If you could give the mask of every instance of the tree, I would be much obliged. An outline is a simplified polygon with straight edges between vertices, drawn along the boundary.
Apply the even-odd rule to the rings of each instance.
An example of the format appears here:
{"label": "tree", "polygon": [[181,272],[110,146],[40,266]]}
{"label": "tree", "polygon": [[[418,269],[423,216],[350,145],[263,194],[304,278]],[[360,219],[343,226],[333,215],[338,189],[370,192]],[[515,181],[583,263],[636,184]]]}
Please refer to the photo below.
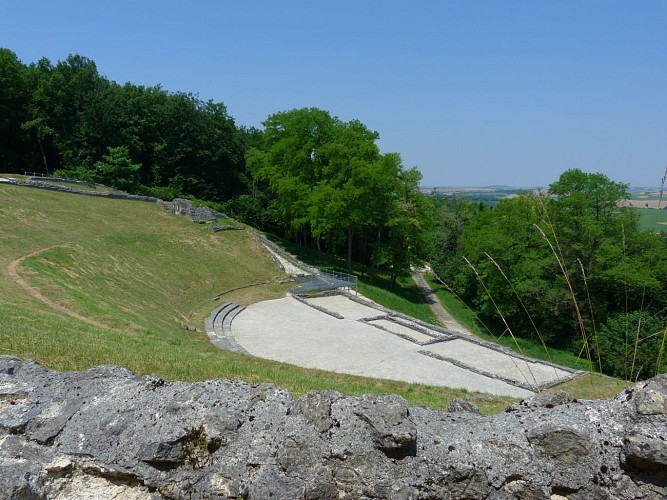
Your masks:
{"label": "tree", "polygon": [[426,229],[427,233],[426,252],[423,259],[429,262],[437,276],[449,286],[463,295],[470,280],[467,268],[463,268],[462,250],[460,241],[465,227],[477,214],[480,209],[480,205],[462,196],[448,197],[428,196],[428,201],[430,205],[429,215],[426,219],[428,225]]}
{"label": "tree", "polygon": [[222,200],[230,198],[234,193],[247,190],[247,183],[241,174],[244,166],[242,144],[233,119],[228,114],[224,104],[210,101],[202,102],[193,95],[184,93],[174,93],[166,96],[157,108],[157,122],[158,140],[154,148],[152,175],[159,185],[167,185],[184,194],[210,200]]}
{"label": "tree", "polygon": [[399,166],[394,182],[393,199],[388,208],[384,230],[380,229],[380,236],[384,232],[383,237],[379,239],[375,249],[375,259],[378,264],[387,267],[390,273],[390,289],[394,290],[398,277],[409,274],[411,265],[414,263],[416,254],[415,248],[421,245],[423,211],[424,207],[419,189],[419,183],[422,174],[415,168],[404,170],[400,167],[400,156],[393,154],[388,159]]}
{"label": "tree", "polygon": [[[664,290],[667,285],[667,237],[638,230],[635,210],[623,206],[622,201],[627,195],[627,185],[612,181],[602,174],[589,174],[570,169],[551,185],[548,193],[524,193],[510,199],[504,199],[492,210],[477,211],[464,225],[456,248],[447,242],[457,241],[455,224],[444,234],[442,252],[449,256],[435,259],[436,269],[468,304],[502,331],[508,328],[519,337],[538,337],[549,345],[568,348],[576,354],[586,353],[597,366],[610,373],[634,378],[642,365],[645,373],[648,366],[655,363],[657,348],[655,331],[664,319],[667,302]],[[641,330],[639,336],[626,335],[628,328],[621,328],[628,317],[638,327],[644,317],[647,331]],[[635,358],[635,367],[627,362],[629,352]]]}
{"label": "tree", "polygon": [[[461,249],[458,272],[468,278],[458,280],[462,287],[456,292],[473,303],[481,314],[504,328],[508,324],[514,333],[520,336],[537,339],[539,335],[553,344],[567,345],[573,331],[572,314],[572,300],[556,260],[539,230],[545,223],[544,196],[538,193],[524,193],[516,197],[502,200],[496,208],[479,212],[464,228],[460,241]],[[467,264],[464,256],[474,269]]]}
{"label": "tree", "polygon": [[20,125],[26,118],[28,114],[29,98],[26,70],[25,66],[20,62],[15,53],[7,49],[0,48],[0,167],[4,172],[10,168],[17,169],[27,151],[26,142]]}
{"label": "tree", "polygon": [[380,136],[357,120],[344,122],[317,108],[303,108],[271,115],[264,123],[263,141],[254,141],[256,146],[246,151],[246,165],[253,178],[253,194],[262,186],[266,189],[271,200],[267,211],[274,214],[286,233],[300,244],[335,253],[346,242],[347,268],[351,271],[354,256],[364,263],[371,259],[376,267],[390,268],[394,284],[397,275],[409,268],[420,228],[420,205],[418,201],[420,173],[415,169],[404,170],[399,155],[394,153],[381,155],[376,142]]}
{"label": "tree", "polygon": [[645,280],[639,278],[643,265],[634,259],[629,245],[638,235],[637,213],[632,207],[623,206],[622,202],[629,197],[627,190],[628,185],[610,180],[607,176],[597,173],[585,173],[577,169],[565,171],[549,188],[551,199],[548,204],[550,220],[549,228],[558,247],[563,265],[570,278],[573,291],[582,303],[589,303],[587,308],[592,321],[603,321],[606,316],[626,306],[610,299],[606,291],[616,288],[627,292],[628,284]]}
{"label": "tree", "polygon": [[272,195],[272,208],[279,217],[287,233],[303,244],[312,241],[319,250],[323,242],[329,247],[335,247],[347,240],[348,268],[351,268],[353,240],[356,230],[364,225],[368,201],[365,172],[372,171],[380,156],[376,142],[378,135],[356,120],[346,123],[317,108],[303,108],[271,115],[264,123],[265,128],[263,149],[253,148],[246,153],[246,162],[256,182],[265,183]]}
{"label": "tree", "polygon": [[76,54],[54,64],[45,58],[25,68],[12,53],[3,49],[0,53],[0,152],[4,163],[22,162],[27,169],[51,171],[56,169],[69,177],[91,179],[98,175],[97,165],[110,148],[127,147],[129,156],[141,166],[137,183],[143,185],[142,191],[159,195],[188,195],[214,201],[222,201],[249,190],[249,182],[245,173],[244,154],[247,140],[252,134],[240,132],[222,103],[204,102],[191,94],[179,92],[169,93],[158,87],[144,87],[131,84],[119,85],[101,76],[92,60]]}
{"label": "tree", "polygon": [[32,114],[33,118],[21,124],[21,129],[26,132],[37,144],[39,149],[40,157],[47,175],[49,174],[49,163],[47,159],[46,147],[45,144],[51,140],[55,133],[53,129],[48,124],[48,119],[44,116],[39,116],[38,112],[33,110]]}
{"label": "tree", "polygon": [[30,152],[26,157],[26,163],[34,170],[41,170],[42,165],[45,172],[49,174],[49,165],[58,166],[58,155],[55,140],[56,134],[49,111],[42,106],[40,101],[43,88],[50,77],[53,70],[51,62],[47,58],[42,58],[35,64],[31,64],[26,70],[26,76],[28,83],[29,98],[28,111],[20,127],[26,134]]}
{"label": "tree", "polygon": [[635,380],[640,377],[645,378],[667,371],[667,366],[658,367],[658,359],[666,329],[665,318],[639,311],[634,311],[628,314],[618,313],[610,316],[601,327],[598,346],[600,358],[605,372],[629,380]]}
{"label": "tree", "polygon": [[593,275],[597,270],[602,248],[605,244],[619,245],[624,233],[629,234],[637,231],[637,219],[634,211],[620,205],[621,201],[629,197],[627,191],[628,185],[610,180],[607,176],[597,173],[589,174],[577,169],[572,169],[563,173],[558,180],[549,186],[549,193],[553,197],[549,205],[549,211],[553,227],[564,254],[565,260],[573,264],[580,262],[589,274]]}
{"label": "tree", "polygon": [[373,202],[368,187],[375,181],[368,178],[368,174],[376,171],[374,167],[380,158],[379,149],[375,143],[379,136],[377,132],[371,131],[359,121],[355,120],[347,123],[337,123],[333,129],[329,140],[322,148],[323,156],[329,160],[323,164],[322,175],[323,180],[313,189],[312,196],[310,225],[317,238],[327,233],[338,239],[347,240],[347,270],[352,272],[353,246],[355,232],[364,226],[368,215],[368,208]]}
{"label": "tree", "polygon": [[311,194],[316,185],[323,180],[323,168],[329,160],[324,153],[324,147],[339,121],[330,116],[328,112],[313,108],[305,108],[270,115],[264,123],[264,150],[253,148],[246,153],[246,161],[256,181],[265,183],[272,195],[271,205],[285,231],[304,244],[310,235],[310,216],[309,211]]}
{"label": "tree", "polygon": [[108,147],[108,154],[104,156],[102,161],[96,163],[97,179],[101,182],[116,188],[130,192],[134,192],[138,186],[138,175],[141,165],[132,162],[127,146],[114,147],[116,148]]}
{"label": "tree", "polygon": [[549,186],[549,193],[556,198],[557,205],[561,211],[566,213],[573,218],[585,216],[592,217],[597,221],[610,222],[620,211],[619,202],[629,197],[627,190],[630,185],[613,181],[603,174],[597,173],[585,173],[578,169],[570,169],[563,173],[558,180]]}
{"label": "tree", "polygon": [[[38,123],[43,130],[49,129],[53,131],[52,138],[57,154],[53,167],[69,169],[91,169],[96,161],[104,152],[103,140],[99,132],[101,109],[109,84],[107,80],[100,76],[94,61],[79,55],[69,55],[65,61],[59,61],[54,67],[49,61],[44,59],[30,68],[33,88],[31,121]],[[39,138],[39,128],[37,134]]]}

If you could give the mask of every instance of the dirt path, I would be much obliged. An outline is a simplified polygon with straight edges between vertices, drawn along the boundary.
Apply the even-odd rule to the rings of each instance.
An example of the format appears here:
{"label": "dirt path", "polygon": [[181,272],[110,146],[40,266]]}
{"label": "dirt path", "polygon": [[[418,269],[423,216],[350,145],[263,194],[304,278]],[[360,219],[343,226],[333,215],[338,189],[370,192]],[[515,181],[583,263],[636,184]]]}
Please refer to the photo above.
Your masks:
{"label": "dirt path", "polygon": [[92,325],[103,328],[108,329],[108,326],[86,317],[82,316],[75,312],[70,310],[63,306],[54,302],[48,298],[41,294],[39,290],[31,285],[19,275],[18,268],[23,260],[62,245],[56,245],[41,249],[14,260],[7,265],[7,271],[11,279],[19,285],[30,295],[53,309],[79,320]]}
{"label": "dirt path", "polygon": [[469,335],[474,335],[473,333],[454,319],[444,308],[437,297],[428,284],[420,272],[414,272],[412,277],[417,286],[425,297],[431,308],[436,316],[447,329]]}

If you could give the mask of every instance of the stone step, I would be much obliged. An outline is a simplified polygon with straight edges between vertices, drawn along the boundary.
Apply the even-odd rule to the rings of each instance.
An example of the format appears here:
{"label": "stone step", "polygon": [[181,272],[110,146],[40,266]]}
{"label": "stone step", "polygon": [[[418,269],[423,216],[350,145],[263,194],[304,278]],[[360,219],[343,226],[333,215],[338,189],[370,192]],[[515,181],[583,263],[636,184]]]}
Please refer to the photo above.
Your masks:
{"label": "stone step", "polygon": [[209,316],[206,321],[206,329],[208,337],[213,344],[222,349],[240,353],[248,353],[234,339],[232,335],[231,328],[232,322],[235,316],[245,309],[244,307],[230,302],[226,302],[215,309]]}

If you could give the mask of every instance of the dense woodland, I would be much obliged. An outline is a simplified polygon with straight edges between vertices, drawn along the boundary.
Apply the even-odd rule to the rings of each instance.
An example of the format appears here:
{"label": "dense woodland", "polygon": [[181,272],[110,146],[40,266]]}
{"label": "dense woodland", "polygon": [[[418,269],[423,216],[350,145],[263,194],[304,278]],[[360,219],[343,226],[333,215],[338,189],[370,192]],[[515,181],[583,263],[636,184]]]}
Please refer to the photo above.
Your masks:
{"label": "dense woodland", "polygon": [[416,264],[429,263],[442,283],[470,306],[497,334],[512,334],[570,350],[592,360],[596,369],[625,378],[648,377],[667,364],[660,361],[665,348],[667,304],[667,234],[639,231],[635,210],[618,203],[627,197],[627,185],[575,169],[567,170],[550,185],[548,192],[532,192],[505,199],[493,208],[461,198],[437,198],[420,193],[421,173],[415,168],[405,168],[398,153],[380,153],[377,134],[355,119],[347,123],[321,109],[307,108],[274,113],[263,122],[263,131],[237,125],[222,103],[201,100],[194,94],[113,82],[99,74],[94,61],[75,54],[55,64],[45,59],[26,65],[9,49],[0,49],[0,160],[4,173],[36,172],[104,183],[129,192],[154,195],[166,199],[186,197],[216,206],[236,218],[324,254],[340,255],[351,269],[388,275],[392,287]]}
{"label": "dense woodland", "polygon": [[531,192],[503,200],[492,210],[480,210],[479,205],[462,200],[446,200],[437,219],[445,221],[435,238],[436,246],[430,253],[435,271],[448,287],[479,313],[480,317],[493,323],[499,332],[530,338],[550,346],[565,348],[592,360],[595,368],[614,375],[633,379],[654,374],[665,345],[665,316],[667,304],[667,239],[663,233],[643,232],[638,229],[638,216],[634,208],[619,206],[619,202],[628,198],[627,185],[613,181],[601,174],[590,174],[571,168],[550,185],[548,192]]}

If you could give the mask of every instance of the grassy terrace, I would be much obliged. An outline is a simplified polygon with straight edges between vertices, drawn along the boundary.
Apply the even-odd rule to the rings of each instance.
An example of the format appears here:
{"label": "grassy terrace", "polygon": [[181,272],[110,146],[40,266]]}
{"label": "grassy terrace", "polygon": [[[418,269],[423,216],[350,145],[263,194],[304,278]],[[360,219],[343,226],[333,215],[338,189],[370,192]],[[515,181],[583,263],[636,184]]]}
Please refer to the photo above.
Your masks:
{"label": "grassy terrace", "polygon": [[[253,383],[269,382],[289,389],[296,397],[310,390],[334,389],[352,395],[373,392],[398,393],[412,404],[444,409],[452,397],[462,397],[478,404],[486,412],[501,411],[511,400],[458,390],[350,376],[306,369],[219,350],[210,343],[203,329],[203,321],[218,303],[212,298],[222,293],[221,301],[233,301],[244,304],[283,296],[289,285],[277,283],[282,273],[244,231],[209,232],[205,226],[171,214],[152,203],[95,198],[0,184],[0,353],[33,359],[49,367],[65,370],[78,370],[101,364],[121,365],[140,375],[157,374],[166,379],[192,381],[213,378],[241,379]],[[256,284],[237,291],[239,284]]]}

